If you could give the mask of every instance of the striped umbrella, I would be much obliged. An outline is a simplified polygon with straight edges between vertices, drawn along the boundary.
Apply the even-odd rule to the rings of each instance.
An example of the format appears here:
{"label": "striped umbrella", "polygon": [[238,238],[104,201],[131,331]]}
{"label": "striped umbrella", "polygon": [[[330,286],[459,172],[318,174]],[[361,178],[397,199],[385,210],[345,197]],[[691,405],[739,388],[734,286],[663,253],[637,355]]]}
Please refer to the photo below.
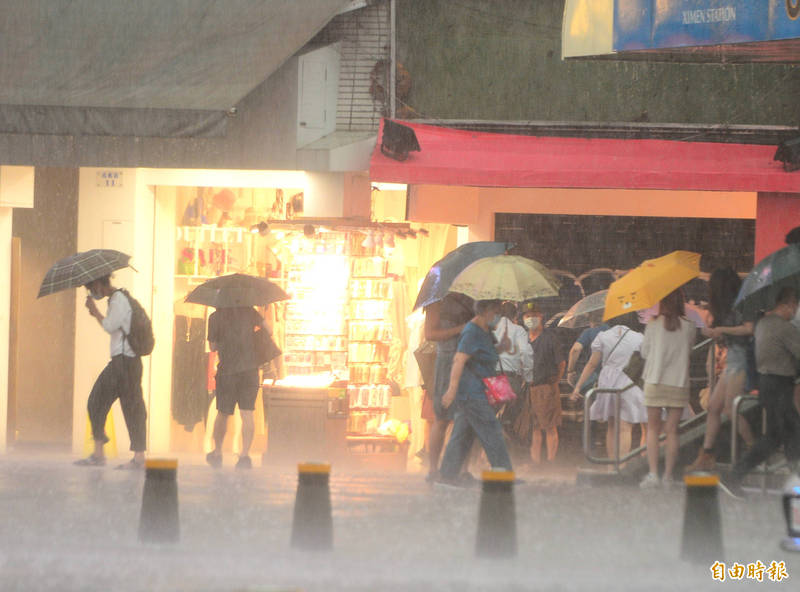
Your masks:
{"label": "striped umbrella", "polygon": [[129,266],[130,256],[119,251],[108,249],[93,249],[85,252],[80,252],[60,260],[54,264],[46,274],[42,282],[37,298],[51,294],[59,291],[83,286],[92,281],[110,274],[119,269]]}

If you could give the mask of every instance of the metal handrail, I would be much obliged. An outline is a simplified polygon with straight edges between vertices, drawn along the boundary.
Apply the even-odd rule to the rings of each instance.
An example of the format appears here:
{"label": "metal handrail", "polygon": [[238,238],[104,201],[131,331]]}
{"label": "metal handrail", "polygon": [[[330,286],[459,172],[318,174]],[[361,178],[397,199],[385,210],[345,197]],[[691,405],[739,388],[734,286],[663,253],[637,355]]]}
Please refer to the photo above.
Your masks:
{"label": "metal handrail", "polygon": [[[607,389],[593,388],[586,394],[584,402],[584,416],[583,441],[584,455],[589,462],[600,464],[614,464],[617,473],[620,464],[637,456],[646,450],[647,446],[640,446],[632,449],[624,458],[620,458],[619,450],[620,446],[620,427],[621,393],[634,386],[634,382],[622,389]],[[596,457],[591,455],[590,429],[591,425],[589,417],[589,410],[592,396],[603,393],[609,393],[614,396],[615,416],[615,446],[614,457]],[[708,415],[705,410],[685,420],[678,425],[680,430]],[[709,382],[709,388],[713,390],[713,381],[715,366],[715,360],[712,355],[711,362],[711,374],[712,378]],[[692,347],[693,351],[698,350],[710,343],[713,339],[709,338]],[[659,441],[666,440],[666,434],[660,434]]]}

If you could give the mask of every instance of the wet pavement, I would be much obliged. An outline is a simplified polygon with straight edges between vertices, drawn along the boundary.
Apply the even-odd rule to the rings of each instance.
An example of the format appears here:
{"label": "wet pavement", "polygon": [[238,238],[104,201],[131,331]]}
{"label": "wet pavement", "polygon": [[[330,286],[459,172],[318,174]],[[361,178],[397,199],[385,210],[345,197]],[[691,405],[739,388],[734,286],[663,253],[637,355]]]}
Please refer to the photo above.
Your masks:
{"label": "wet pavement", "polygon": [[800,554],[790,554],[778,548],[785,531],[779,497],[755,495],[742,502],[721,495],[720,502],[726,565],[783,562],[788,577],[772,583],[765,571],[762,582],[752,579],[714,581],[709,564],[694,565],[679,560],[685,496],[684,489],[644,491],[631,487],[575,485],[573,467],[556,465],[523,475],[527,481],[515,488],[519,553],[515,558],[502,560],[476,559],[474,552],[480,491],[430,488],[421,473],[340,473],[333,467],[330,483],[334,531],[334,551],[309,553],[292,549],[289,544],[297,479],[296,472],[256,466],[250,471],[234,471],[231,458],[221,470],[213,470],[196,457],[179,458],[178,483],[181,541],[171,545],[140,545],[137,536],[144,478],[143,472],[118,471],[113,463],[103,468],[74,467],[67,455],[10,453],[0,458],[0,590],[243,591],[282,590],[336,591],[493,590],[644,590],[795,589],[800,578]]}

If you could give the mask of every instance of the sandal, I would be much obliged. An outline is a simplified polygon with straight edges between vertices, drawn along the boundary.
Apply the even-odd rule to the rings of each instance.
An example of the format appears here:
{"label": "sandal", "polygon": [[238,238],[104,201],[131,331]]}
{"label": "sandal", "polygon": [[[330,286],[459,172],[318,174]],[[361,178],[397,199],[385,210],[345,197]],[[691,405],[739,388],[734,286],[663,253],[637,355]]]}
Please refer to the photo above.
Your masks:
{"label": "sandal", "polygon": [[128,462],[117,466],[116,469],[119,470],[135,470],[133,471],[143,470],[145,466],[144,462],[138,462],[132,459]]}
{"label": "sandal", "polygon": [[105,457],[98,457],[93,454],[85,458],[76,461],[72,464],[79,466],[103,466],[106,464]]}

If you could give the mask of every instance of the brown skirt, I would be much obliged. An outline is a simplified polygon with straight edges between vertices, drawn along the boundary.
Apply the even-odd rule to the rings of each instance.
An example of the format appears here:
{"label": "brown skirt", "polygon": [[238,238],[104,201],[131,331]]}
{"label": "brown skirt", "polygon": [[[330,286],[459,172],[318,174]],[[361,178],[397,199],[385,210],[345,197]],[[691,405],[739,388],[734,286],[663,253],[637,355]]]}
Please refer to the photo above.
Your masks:
{"label": "brown skirt", "polygon": [[550,384],[531,386],[527,397],[524,398],[524,403],[514,424],[513,430],[516,436],[523,442],[530,442],[532,430],[546,430],[562,425],[562,413],[559,389]]}

